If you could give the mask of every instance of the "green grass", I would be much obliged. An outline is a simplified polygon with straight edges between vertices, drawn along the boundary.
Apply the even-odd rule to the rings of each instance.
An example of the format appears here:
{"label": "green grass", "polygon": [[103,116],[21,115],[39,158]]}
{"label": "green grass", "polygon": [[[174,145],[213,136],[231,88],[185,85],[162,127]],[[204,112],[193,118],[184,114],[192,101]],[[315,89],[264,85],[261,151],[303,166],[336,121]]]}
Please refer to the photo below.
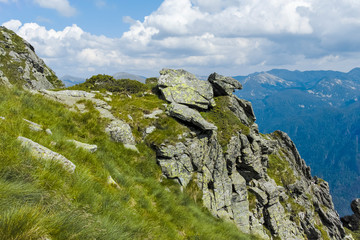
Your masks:
{"label": "green grass", "polygon": [[267,172],[270,177],[275,180],[276,184],[280,185],[285,187],[296,182],[297,178],[295,177],[293,169],[291,168],[289,163],[280,153],[279,155],[273,154],[269,155],[269,165],[267,169]]}
{"label": "green grass", "polygon": [[256,198],[255,194],[248,190],[247,192],[248,192],[249,209],[251,211],[254,211],[252,210],[256,209]]}
{"label": "green grass", "polygon": [[346,234],[351,234],[355,240],[360,240],[360,230],[354,231],[349,230],[348,228],[344,227]]}
{"label": "green grass", "polygon": [[[81,114],[70,111],[60,104],[15,88],[11,90],[0,88],[0,115],[6,118],[0,122],[0,239],[40,239],[46,237],[50,239],[196,239],[256,239],[255,237],[241,233],[235,225],[215,218],[201,205],[199,191],[195,185],[191,185],[182,193],[178,185],[169,180],[160,181],[162,174],[156,162],[155,152],[145,143],[137,144],[140,153],[126,149],[122,144],[112,142],[104,132],[107,121],[101,119],[97,111],[88,105],[88,113]],[[19,135],[29,138],[63,155],[76,165],[75,173],[71,174],[62,169],[58,164],[33,158],[27,150],[22,148],[16,139]],[[143,105],[134,97],[134,109],[123,108],[123,111],[140,112],[149,111],[161,107],[161,101],[150,96],[144,98],[150,100]],[[75,147],[67,139],[73,139],[91,144],[97,144],[98,152],[91,154]],[[52,130],[53,135],[48,135],[44,132],[31,132],[23,118],[33,121]],[[131,106],[131,101],[114,99],[116,112],[121,110],[121,102]],[[115,180],[120,188],[107,184],[108,175]],[[164,117],[155,121],[162,121]]]}
{"label": "green grass", "polygon": [[220,145],[226,150],[227,145],[232,136],[237,132],[241,132],[242,134],[249,135],[250,131],[249,127],[245,126],[228,107],[229,105],[229,96],[220,96],[214,98],[216,102],[216,106],[210,110],[205,112],[201,112],[201,114],[207,121],[211,122],[217,126],[218,130],[218,137]]}

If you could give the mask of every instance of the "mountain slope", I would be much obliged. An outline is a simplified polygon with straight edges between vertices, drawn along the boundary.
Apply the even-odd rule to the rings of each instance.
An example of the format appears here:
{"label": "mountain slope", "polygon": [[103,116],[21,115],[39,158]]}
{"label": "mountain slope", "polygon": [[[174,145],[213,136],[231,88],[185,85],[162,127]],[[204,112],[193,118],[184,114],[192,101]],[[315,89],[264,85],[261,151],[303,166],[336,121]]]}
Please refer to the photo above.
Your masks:
{"label": "mountain slope", "polygon": [[235,89],[242,89],[241,84],[234,79],[214,73],[209,76],[209,81],[202,81],[184,70],[163,69],[156,83],[143,84],[134,80],[118,81],[107,75],[94,76],[82,84],[66,89],[53,91],[44,89],[28,91],[22,88],[23,82],[0,85],[0,190],[0,239],[224,239],[352,239],[346,233],[334,208],[328,186],[324,180],[311,176],[310,169],[301,158],[294,144],[285,132],[278,131],[266,135],[259,133],[251,103],[232,94]]}
{"label": "mountain slope", "polygon": [[282,70],[273,70],[263,73],[258,73],[243,77],[236,77],[244,82],[244,90],[237,94],[242,97],[252,101],[257,116],[259,126],[262,131],[269,132],[279,129],[288,133],[297,145],[300,152],[310,166],[315,174],[329,181],[330,187],[336,208],[342,216],[350,213],[349,203],[360,194],[358,184],[360,172],[359,165],[356,159],[356,137],[359,133],[360,127],[359,122],[360,118],[359,114],[360,110],[358,102],[360,95],[359,69],[354,69],[348,73],[329,71],[309,71],[305,72]]}

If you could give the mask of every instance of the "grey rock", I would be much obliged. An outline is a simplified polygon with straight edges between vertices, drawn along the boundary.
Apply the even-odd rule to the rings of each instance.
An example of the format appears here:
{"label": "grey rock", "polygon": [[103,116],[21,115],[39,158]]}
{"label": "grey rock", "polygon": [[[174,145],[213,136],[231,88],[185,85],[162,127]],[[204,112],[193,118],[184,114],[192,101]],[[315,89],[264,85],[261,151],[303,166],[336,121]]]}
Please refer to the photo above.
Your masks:
{"label": "grey rock", "polygon": [[151,127],[147,127],[145,130],[144,135],[146,135],[150,134],[156,130],[156,127],[154,126],[149,126]]}
{"label": "grey rock", "polygon": [[131,127],[126,123],[120,120],[114,120],[106,127],[105,132],[109,134],[112,140],[116,142],[120,142],[124,144],[136,145],[135,144],[135,140],[131,130]]}
{"label": "grey rock", "polygon": [[[178,104],[170,98],[169,114],[181,120],[180,122],[189,127],[191,132],[181,137],[177,143],[164,143],[156,147],[157,153],[157,160],[165,176],[178,180],[181,185],[186,186],[192,179],[202,191],[203,205],[216,217],[229,221],[233,221],[241,231],[258,235],[265,239],[323,239],[322,234],[328,234],[327,238],[340,240],[347,238],[339,217],[334,208],[327,183],[318,181],[311,176],[311,171],[299,154],[296,147],[287,134],[279,131],[266,135],[260,134],[257,126],[254,122],[256,118],[250,103],[231,95],[225,97],[229,98],[229,108],[241,122],[250,129],[249,133],[234,132],[224,151],[219,142],[217,131],[199,131],[205,128],[199,125],[198,120],[194,120],[194,114],[183,114],[181,110],[176,116],[176,108],[188,110],[184,105],[196,108],[202,108],[188,103]],[[271,155],[275,155],[285,164],[284,169],[289,173],[293,174],[294,182],[279,181],[280,176],[270,177],[271,169]],[[171,82],[184,78],[180,73],[171,71],[163,74],[164,85],[159,84],[160,90],[167,89]],[[255,204],[248,199],[249,192],[253,193],[256,198]],[[265,229],[270,230],[271,236],[267,235]],[[325,231],[321,232],[316,228],[320,227]],[[182,91],[181,87],[175,91]],[[205,102],[202,106],[209,106]],[[194,125],[202,129],[197,130]],[[281,173],[276,171],[275,175]]]}
{"label": "grey rock", "polygon": [[159,115],[163,113],[163,111],[161,110],[156,110],[154,111],[150,114],[144,114],[144,118],[157,119],[158,119],[158,116],[156,115]]}
{"label": "grey rock", "polygon": [[33,131],[34,131],[38,132],[43,131],[43,127],[40,125],[31,121],[27,120],[28,119],[22,119],[29,124],[29,128]]}
{"label": "grey rock", "polygon": [[232,95],[232,94],[235,90],[236,89],[242,89],[242,86],[240,82],[231,77],[227,77],[220,75],[216,73],[212,73],[208,78],[208,80],[212,85],[214,91],[214,95],[217,96]]}
{"label": "grey rock", "polygon": [[66,90],[58,91],[40,90],[39,92],[44,96],[72,107],[72,110],[78,109],[81,112],[86,112],[84,104],[77,103],[82,100],[91,101],[96,109],[100,112],[100,117],[114,120],[116,119],[110,111],[111,110],[111,106],[101,99],[97,99],[95,93],[90,93],[85,91],[77,90]]}
{"label": "grey rock", "polygon": [[110,176],[108,176],[107,180],[107,184],[114,187],[118,189],[120,189],[120,187],[116,181]]}
{"label": "grey rock", "polygon": [[192,74],[182,69],[178,70],[167,69],[163,69],[160,73],[160,77],[158,82],[158,86],[164,97],[167,101],[187,105],[192,107],[196,107],[202,109],[207,109],[212,106],[215,106],[215,102],[213,98],[213,91],[211,86],[209,82],[199,80]]}
{"label": "grey rock", "polygon": [[241,99],[234,95],[233,94],[230,98],[230,105],[228,106],[231,111],[240,119],[242,123],[248,126],[252,125],[256,119],[251,103],[245,100]]}
{"label": "grey rock", "polygon": [[11,88],[12,86],[12,85],[9,81],[9,80],[0,69],[0,86],[2,85],[6,87]]}
{"label": "grey rock", "polygon": [[52,135],[53,134],[51,130],[50,129],[46,129],[45,131],[48,135]]}
{"label": "grey rock", "polygon": [[345,216],[341,218],[341,220],[344,226],[353,231],[356,231],[360,229],[360,211],[359,213],[360,207],[360,200],[359,198],[352,200],[350,207],[351,205],[351,208],[354,213],[353,215],[349,216]]}
{"label": "grey rock", "polygon": [[[61,87],[64,85],[57,78],[55,74],[51,69],[47,67],[43,60],[38,57],[35,53],[34,48],[27,42],[25,40],[21,41],[13,41],[16,34],[9,30],[3,27],[0,28],[0,33],[5,37],[6,41],[0,41],[0,55],[3,56],[7,54],[11,59],[11,60],[5,63],[8,67],[12,67],[18,70],[17,72],[5,77],[13,84],[16,82],[22,84],[26,88],[33,90],[46,89],[51,89],[55,87]],[[0,81],[5,81],[3,77],[0,77]]]}
{"label": "grey rock", "polygon": [[125,148],[139,153],[139,151],[135,145],[133,144],[124,144],[124,146]]}
{"label": "grey rock", "polygon": [[359,216],[360,218],[360,198],[358,198],[354,200],[351,203],[351,208],[355,215]]}
{"label": "grey rock", "polygon": [[189,123],[198,127],[202,129],[203,130],[215,130],[218,128],[214,125],[206,121],[197,110],[192,109],[184,105],[179,104],[175,103],[173,103],[168,106],[167,110],[169,115],[173,117]]}
{"label": "grey rock", "polygon": [[49,149],[27,138],[20,136],[19,135],[18,139],[23,147],[29,148],[31,154],[35,157],[39,159],[42,159],[56,162],[60,164],[64,167],[64,169],[72,173],[75,171],[76,166],[69,160],[60,154],[52,151]]}
{"label": "grey rock", "polygon": [[91,153],[93,153],[97,151],[97,145],[93,145],[84,143],[74,140],[68,140],[68,141],[73,143],[77,148],[81,148]]}

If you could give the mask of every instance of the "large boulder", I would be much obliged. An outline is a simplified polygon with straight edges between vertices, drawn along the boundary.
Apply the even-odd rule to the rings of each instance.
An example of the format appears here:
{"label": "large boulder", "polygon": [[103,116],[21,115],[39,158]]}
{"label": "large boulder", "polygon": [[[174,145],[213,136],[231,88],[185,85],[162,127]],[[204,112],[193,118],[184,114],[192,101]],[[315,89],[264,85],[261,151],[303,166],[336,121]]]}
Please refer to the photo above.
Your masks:
{"label": "large boulder", "polygon": [[164,97],[167,101],[186,105],[202,109],[207,109],[212,106],[215,106],[215,102],[213,98],[213,91],[211,86],[209,82],[197,79],[194,75],[184,70],[164,69],[160,71],[160,77],[158,82],[158,86]]}
{"label": "large boulder", "polygon": [[214,92],[215,96],[221,96],[232,95],[232,94],[235,90],[236,89],[242,89],[242,86],[240,82],[231,77],[227,77],[220,75],[216,73],[212,73],[208,78],[208,80],[212,85]]}
{"label": "large boulder", "polygon": [[112,140],[116,142],[120,142],[124,144],[135,145],[135,140],[131,130],[131,127],[126,123],[120,120],[114,120],[109,124],[105,130],[105,132],[109,134]]}
{"label": "large boulder", "polygon": [[175,103],[173,103],[168,106],[167,110],[169,115],[173,117],[196,126],[202,129],[203,130],[217,130],[217,127],[211,123],[207,122],[201,115],[198,111],[190,108],[184,105],[179,104]]}

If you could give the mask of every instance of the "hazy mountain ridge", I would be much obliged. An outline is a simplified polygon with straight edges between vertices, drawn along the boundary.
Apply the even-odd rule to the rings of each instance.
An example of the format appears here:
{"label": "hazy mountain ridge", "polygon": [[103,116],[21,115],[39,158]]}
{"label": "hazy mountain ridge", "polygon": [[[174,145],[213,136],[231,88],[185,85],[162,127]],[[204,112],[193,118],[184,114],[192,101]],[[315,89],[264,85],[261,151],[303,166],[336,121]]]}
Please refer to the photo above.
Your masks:
{"label": "hazy mountain ridge", "polygon": [[244,89],[236,94],[250,100],[253,104],[259,126],[262,131],[269,132],[279,129],[287,132],[297,145],[300,152],[310,166],[315,174],[328,180],[332,191],[335,205],[342,216],[351,212],[348,202],[359,196],[360,190],[355,183],[359,181],[360,164],[356,158],[355,140],[360,131],[359,118],[360,106],[359,102],[360,96],[360,68],[356,68],[346,73],[335,71],[308,71],[302,72],[277,69],[266,72],[250,74],[249,76],[242,76],[234,77],[244,83]]}

